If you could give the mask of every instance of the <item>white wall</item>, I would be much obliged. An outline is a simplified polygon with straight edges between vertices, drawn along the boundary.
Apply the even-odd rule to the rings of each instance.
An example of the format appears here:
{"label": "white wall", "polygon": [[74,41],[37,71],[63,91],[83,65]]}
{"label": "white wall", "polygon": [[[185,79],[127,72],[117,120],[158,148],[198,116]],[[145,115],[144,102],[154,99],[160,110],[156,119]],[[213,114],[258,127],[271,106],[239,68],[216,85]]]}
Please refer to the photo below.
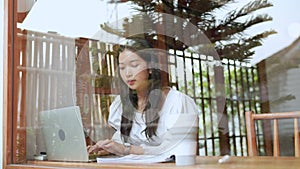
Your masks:
{"label": "white wall", "polygon": [[[275,54],[266,59],[268,94],[270,106],[270,111],[275,112],[298,111],[300,108],[299,101],[300,103],[300,88],[299,84],[300,64],[300,39],[298,39],[286,48]],[[281,152],[282,155],[293,155],[293,127],[293,120],[279,120],[279,129]],[[288,94],[291,97],[287,98]]]}
{"label": "white wall", "polygon": [[3,37],[4,13],[4,0],[0,0],[0,35],[0,127],[1,125],[0,130],[0,168],[2,168],[2,157],[3,157],[2,152],[3,146],[2,148],[3,142],[3,130],[2,132],[3,126],[2,128],[3,122],[3,87]]}

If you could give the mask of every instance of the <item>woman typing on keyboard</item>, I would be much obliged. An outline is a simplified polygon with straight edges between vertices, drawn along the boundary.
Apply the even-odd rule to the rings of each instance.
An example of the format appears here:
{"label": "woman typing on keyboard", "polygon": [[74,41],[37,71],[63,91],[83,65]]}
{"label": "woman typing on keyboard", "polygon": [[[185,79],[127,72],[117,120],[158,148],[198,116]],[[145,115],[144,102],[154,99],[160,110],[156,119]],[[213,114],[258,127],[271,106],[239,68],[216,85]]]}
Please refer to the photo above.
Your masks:
{"label": "woman typing on keyboard", "polygon": [[[108,123],[116,130],[113,137],[109,139],[99,141],[94,145],[88,148],[89,153],[101,153],[105,152],[121,156],[131,154],[170,154],[174,146],[174,142],[179,140],[174,134],[173,129],[179,126],[183,126],[190,129],[198,127],[198,109],[194,101],[188,96],[174,89],[167,86],[163,86],[161,78],[162,69],[158,61],[160,56],[159,55],[163,51],[152,47],[152,46],[147,40],[140,38],[132,38],[127,40],[124,44],[120,45],[118,49],[118,67],[120,78],[120,95],[116,97],[110,107]],[[196,130],[193,134],[198,135]]]}

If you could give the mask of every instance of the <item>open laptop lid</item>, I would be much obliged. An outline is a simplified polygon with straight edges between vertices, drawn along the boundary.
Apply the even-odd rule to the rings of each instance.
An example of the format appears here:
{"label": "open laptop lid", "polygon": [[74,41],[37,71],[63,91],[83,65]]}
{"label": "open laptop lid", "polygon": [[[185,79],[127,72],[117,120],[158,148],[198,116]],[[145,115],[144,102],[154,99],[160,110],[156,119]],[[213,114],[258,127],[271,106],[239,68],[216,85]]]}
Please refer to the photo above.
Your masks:
{"label": "open laptop lid", "polygon": [[86,148],[86,144],[82,122],[79,106],[71,106],[69,107],[49,110],[40,112],[40,120],[42,128],[42,132],[43,134],[46,147],[47,156],[48,160],[63,161],[69,161],[88,162],[88,153]]}

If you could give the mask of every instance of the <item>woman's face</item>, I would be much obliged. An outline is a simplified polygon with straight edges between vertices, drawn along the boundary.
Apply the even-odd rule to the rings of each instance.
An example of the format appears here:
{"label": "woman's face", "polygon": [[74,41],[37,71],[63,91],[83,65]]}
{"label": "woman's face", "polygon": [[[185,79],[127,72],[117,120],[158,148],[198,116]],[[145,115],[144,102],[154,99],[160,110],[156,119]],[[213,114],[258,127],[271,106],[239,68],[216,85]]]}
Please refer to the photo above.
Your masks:
{"label": "woman's face", "polygon": [[147,66],[147,62],[135,53],[127,49],[124,50],[124,51],[120,53],[119,58],[119,64],[120,74],[122,79],[127,85],[130,89],[140,91],[147,90],[149,82],[148,84],[149,71]]}

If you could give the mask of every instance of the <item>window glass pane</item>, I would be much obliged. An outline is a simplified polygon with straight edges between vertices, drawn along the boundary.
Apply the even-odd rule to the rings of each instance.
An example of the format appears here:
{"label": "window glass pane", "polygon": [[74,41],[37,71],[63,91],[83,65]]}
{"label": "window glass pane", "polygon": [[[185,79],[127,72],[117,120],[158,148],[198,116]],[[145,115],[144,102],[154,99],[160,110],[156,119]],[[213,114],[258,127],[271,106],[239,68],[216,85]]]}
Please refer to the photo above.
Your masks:
{"label": "window glass pane", "polygon": [[[155,68],[163,70],[161,75],[163,83],[189,96],[196,104],[199,111],[198,150],[198,155],[221,155],[228,154],[242,156],[247,155],[246,132],[244,112],[252,110],[258,113],[265,111],[290,111],[299,109],[298,99],[299,95],[297,82],[299,71],[298,47],[299,26],[297,22],[289,23],[290,42],[290,46],[282,50],[271,47],[265,47],[263,53],[255,47],[264,47],[263,39],[276,33],[272,30],[268,31],[272,26],[263,27],[256,30],[248,30],[251,26],[256,26],[258,20],[262,22],[271,21],[270,15],[251,15],[259,9],[269,7],[275,10],[279,9],[279,3],[261,2],[253,5],[240,2],[235,5],[230,3],[224,3],[213,1],[167,1],[93,0],[29,0],[25,1],[17,1],[17,34],[14,48],[13,79],[13,151],[14,161],[21,163],[48,152],[42,130],[41,111],[50,110],[72,106],[78,106],[80,111],[80,119],[87,146],[99,140],[111,138],[115,131],[109,124],[110,107],[112,103],[122,91],[120,87],[120,78],[117,49],[132,37],[147,38],[156,50],[158,63]],[[262,154],[266,154],[263,134],[262,124],[258,122],[259,136],[259,148]],[[293,153],[288,150],[292,148],[286,145],[283,152],[288,155]],[[232,5],[226,12],[222,9],[223,5]],[[265,12],[277,18],[274,12]],[[249,16],[249,21],[243,19],[244,15]],[[258,56],[265,53],[269,55],[264,57]],[[68,123],[73,124],[67,119],[63,119]],[[258,62],[257,57],[264,60]],[[286,125],[285,129],[293,126]],[[289,135],[287,140],[293,139]],[[254,9],[255,5],[261,6]],[[241,9],[239,14],[236,10]],[[286,11],[290,8],[284,7]]]}

